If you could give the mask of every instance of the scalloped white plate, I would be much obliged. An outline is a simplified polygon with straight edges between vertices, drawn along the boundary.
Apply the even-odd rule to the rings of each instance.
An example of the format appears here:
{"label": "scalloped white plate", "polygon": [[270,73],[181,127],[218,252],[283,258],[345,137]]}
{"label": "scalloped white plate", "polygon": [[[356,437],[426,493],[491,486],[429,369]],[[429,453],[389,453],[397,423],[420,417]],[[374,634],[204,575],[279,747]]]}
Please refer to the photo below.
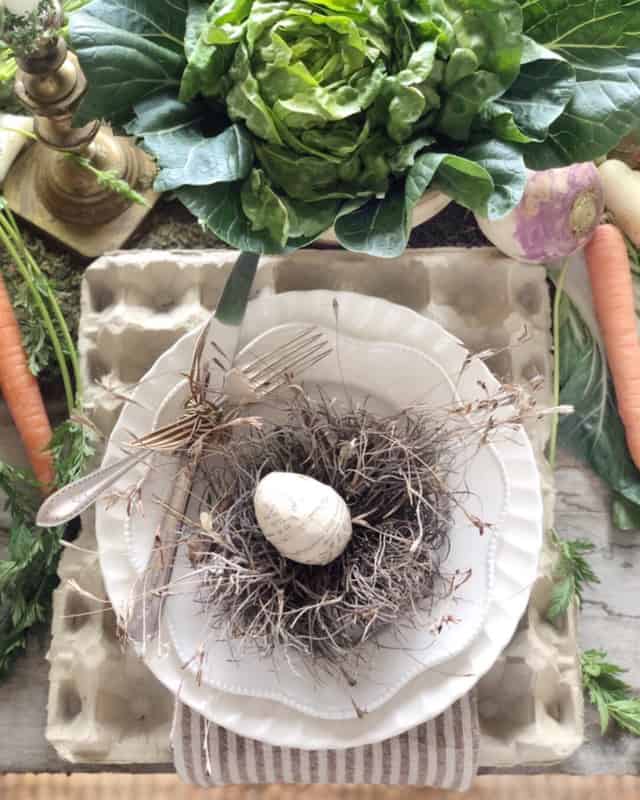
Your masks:
{"label": "scalloped white plate", "polygon": [[[420,672],[434,667],[462,651],[478,633],[486,615],[492,583],[496,538],[507,501],[507,482],[502,465],[493,447],[473,440],[462,450],[449,481],[452,493],[470,493],[455,512],[450,537],[451,547],[443,567],[448,574],[472,572],[456,592],[429,609],[425,603],[418,629],[404,624],[382,631],[377,640],[358,650],[360,658],[345,659],[343,667],[357,682],[350,687],[343,676],[319,671],[312,675],[304,658],[296,654],[277,653],[269,662],[253,652],[242,651],[238,642],[227,641],[223,627],[212,627],[197,598],[186,548],[179,553],[173,575],[174,587],[166,602],[170,632],[180,660],[193,672],[202,674],[202,684],[237,695],[275,700],[301,712],[326,719],[348,719],[356,716],[354,704],[366,714],[381,706]],[[305,386],[321,386],[324,393],[345,403],[366,401],[370,410],[389,414],[426,401],[435,409],[450,407],[458,400],[452,380],[434,360],[418,350],[403,345],[356,339],[319,327],[334,347],[332,355],[304,374]],[[248,346],[253,358],[293,338],[303,328],[292,324],[271,327]],[[153,536],[153,526],[133,521],[129,552],[133,562],[141,566]],[[193,333],[174,353],[175,359],[190,354],[195,338]],[[487,523],[487,533],[481,536],[464,512],[471,513]],[[156,496],[168,495],[170,487],[150,478],[149,488]],[[268,405],[253,407],[248,411],[269,419],[274,412],[272,400]],[[278,318],[278,304],[271,301],[264,306]],[[458,620],[442,626],[441,621],[448,617]],[[261,324],[270,325],[269,318],[262,317]],[[346,387],[341,375],[349,376]],[[380,363],[385,369],[370,369]]]}
{"label": "scalloped white plate", "polygon": [[[475,684],[493,663],[510,638],[526,605],[535,574],[542,537],[542,507],[537,469],[526,434],[520,428],[493,443],[505,468],[509,486],[506,506],[496,536],[498,549],[495,566],[496,582],[490,595],[486,622],[467,647],[446,662],[422,672],[395,689],[393,701],[373,708],[363,719],[331,719],[314,717],[268,697],[251,699],[198,684],[192,671],[182,668],[179,654],[170,641],[148,648],[145,657],[156,675],[184,700],[207,717],[237,733],[279,745],[310,748],[348,747],[388,738],[437,715]],[[307,292],[265,297],[252,304],[243,337],[246,342],[278,323],[312,323],[328,329],[335,325],[333,302],[338,297],[340,331],[351,338],[399,344],[422,353],[443,367],[463,399],[478,396],[480,381],[491,389],[497,385],[484,365],[475,359],[469,368],[461,370],[467,354],[464,348],[438,325],[406,309],[378,299],[345,293]],[[136,574],[123,530],[126,514],[123,502],[108,508],[99,504],[97,530],[105,582],[115,609],[123,615]],[[178,373],[184,369],[184,358],[177,369],[171,366],[179,345],[159,359],[148,379],[141,384],[135,399],[145,405],[145,398],[163,396],[176,384]],[[117,441],[126,441],[126,431],[142,431],[149,427],[151,412],[130,404],[122,414],[106,459],[118,457]],[[389,362],[369,369],[370,374],[382,375]],[[144,564],[144,547],[138,549],[137,568]],[[171,636],[167,626],[163,634]]]}

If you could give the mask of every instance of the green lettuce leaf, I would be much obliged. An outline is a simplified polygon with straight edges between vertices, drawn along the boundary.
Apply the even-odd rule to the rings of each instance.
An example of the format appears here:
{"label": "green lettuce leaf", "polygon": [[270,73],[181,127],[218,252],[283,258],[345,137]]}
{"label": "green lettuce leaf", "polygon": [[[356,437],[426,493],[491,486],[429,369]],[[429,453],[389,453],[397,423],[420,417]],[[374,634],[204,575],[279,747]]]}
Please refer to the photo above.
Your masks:
{"label": "green lettuce leaf", "polygon": [[[477,0],[473,3],[462,2],[434,3],[425,16],[432,24],[440,22],[444,34],[455,46],[445,70],[444,78],[447,89],[437,123],[437,130],[446,136],[457,141],[467,141],[475,119],[486,104],[499,97],[513,82],[519,73],[524,43],[522,35],[522,11],[518,3],[501,0]],[[413,8],[407,17],[412,20]],[[439,11],[433,18],[435,8]]]}
{"label": "green lettuce leaf", "polygon": [[535,169],[543,169],[580,161],[592,160],[608,153],[636,125],[640,110],[640,5],[634,0],[595,0],[591,2],[568,3],[564,0],[522,0],[526,33],[537,42],[560,56],[574,68],[576,77],[575,92],[566,110],[551,127],[548,137],[544,143],[525,145],[523,149],[527,165]]}
{"label": "green lettuce leaf", "polygon": [[404,186],[397,185],[383,198],[357,204],[355,210],[346,205],[335,222],[336,237],[342,245],[357,252],[365,252],[378,257],[391,258],[401,255],[409,239],[412,211],[428,189],[438,189],[462,205],[484,216],[492,218],[501,216],[520,201],[526,182],[526,173],[522,156],[515,148],[505,143],[492,141],[474,145],[466,149],[463,155],[427,152],[417,156],[411,155],[413,162],[408,172]]}
{"label": "green lettuce leaf", "polygon": [[249,174],[254,157],[251,141],[245,129],[237,125],[231,125],[217,136],[205,137],[201,131],[201,124],[206,115],[206,108],[197,104],[186,105],[181,103],[171,93],[155,96],[136,105],[136,120],[127,127],[128,132],[143,137],[145,148],[156,157],[161,167],[155,183],[156,191],[168,191],[184,186],[204,186],[216,183],[240,180]]}
{"label": "green lettuce leaf", "polygon": [[207,227],[223,241],[240,250],[266,254],[274,254],[296,250],[311,243],[332,225],[338,211],[338,204],[332,202],[305,204],[286,203],[289,219],[289,239],[284,247],[280,236],[273,236],[268,228],[254,228],[254,222],[247,217],[242,206],[242,182],[216,184],[204,187],[182,187],[176,193],[179,200],[190,210],[203,226]]}
{"label": "green lettuce leaf", "polygon": [[456,155],[428,152],[418,157],[407,175],[406,192],[408,206],[413,208],[428,188],[439,189],[460,204],[485,217],[496,218],[504,215],[520,201],[526,182],[526,174],[521,154],[513,147],[505,143],[490,141],[471,146],[461,156]]}
{"label": "green lettuce leaf", "polygon": [[188,10],[185,29],[184,48],[185,54],[188,60],[193,56],[197,47],[203,30],[207,20],[207,15],[210,4],[209,0],[188,0]]}
{"label": "green lettuce leaf", "polygon": [[179,99],[187,104],[200,93],[204,96],[215,96],[231,65],[233,51],[211,47],[208,41],[207,32],[208,11],[210,4],[207,0],[189,0],[189,9],[186,23],[185,44],[185,52],[188,62],[181,81]]}
{"label": "green lettuce leaf", "polygon": [[186,0],[95,0],[84,9],[70,16],[70,38],[88,79],[89,90],[74,119],[75,125],[81,125],[93,119],[107,118],[110,122],[120,124],[131,120],[134,105],[150,95],[173,88],[178,89],[185,64],[183,52],[186,14]]}
{"label": "green lettuce leaf", "polygon": [[482,111],[483,121],[491,127],[501,140],[524,143],[545,141],[550,127],[559,118],[574,95],[576,84],[574,67],[557,54],[526,38],[522,64],[518,77],[506,93],[497,101],[487,104]]}
{"label": "green lettuce leaf", "polygon": [[457,48],[472,51],[480,69],[490,72],[498,77],[504,89],[510,85],[518,74],[523,47],[522,32],[522,11],[517,1],[507,0],[448,0],[444,2],[437,0],[431,3],[409,5],[408,18],[415,19],[415,6],[422,6],[421,24],[435,24],[440,27],[441,37],[447,38]]}
{"label": "green lettuce leaf", "polygon": [[332,201],[310,204],[293,201],[277,193],[261,170],[255,168],[242,186],[241,201],[243,212],[251,224],[251,229],[258,232],[265,231],[273,242],[277,242],[281,248],[285,248],[289,240],[295,239],[299,240],[314,239],[331,225],[338,211],[338,203]]}
{"label": "green lettuce leaf", "polygon": [[253,231],[266,231],[272,240],[281,247],[285,247],[289,237],[289,222],[287,208],[284,202],[273,189],[261,170],[254,169],[247,181],[243,184],[241,192],[241,201],[243,212],[250,222]]}
{"label": "green lettuce leaf", "polygon": [[365,253],[382,258],[393,258],[402,254],[408,241],[410,215],[402,186],[397,186],[382,199],[370,200],[361,205],[354,203],[357,207],[354,211],[352,205],[348,205],[345,210],[349,212],[338,217],[335,223],[336,238],[343,246],[352,251]]}

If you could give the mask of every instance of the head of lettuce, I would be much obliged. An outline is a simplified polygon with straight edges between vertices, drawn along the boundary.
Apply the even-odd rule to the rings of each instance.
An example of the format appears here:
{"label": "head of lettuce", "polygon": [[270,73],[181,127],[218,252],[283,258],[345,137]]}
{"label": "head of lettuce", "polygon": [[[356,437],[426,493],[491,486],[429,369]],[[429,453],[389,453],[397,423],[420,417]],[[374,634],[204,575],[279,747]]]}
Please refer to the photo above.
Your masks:
{"label": "head of lettuce", "polygon": [[525,163],[543,167],[574,160],[570,147],[557,148],[549,140],[550,127],[558,123],[576,93],[576,70],[567,58],[525,34],[523,6],[516,0],[217,0],[96,0],[72,19],[72,41],[89,76],[91,90],[81,113],[129,122],[129,128],[159,160],[158,189],[176,191],[181,200],[224,241],[246,251],[279,252],[305,245],[333,226],[340,242],[350,249],[390,257],[401,253],[408,240],[412,209],[428,188],[438,188],[470,209],[492,218],[506,214],[520,200],[526,177]]}

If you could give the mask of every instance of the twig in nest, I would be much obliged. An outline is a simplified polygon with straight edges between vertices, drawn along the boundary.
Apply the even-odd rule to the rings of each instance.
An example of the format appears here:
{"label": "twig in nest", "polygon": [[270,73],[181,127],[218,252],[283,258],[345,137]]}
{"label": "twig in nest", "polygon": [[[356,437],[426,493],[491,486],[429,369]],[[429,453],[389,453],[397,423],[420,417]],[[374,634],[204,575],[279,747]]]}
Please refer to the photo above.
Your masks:
{"label": "twig in nest", "polygon": [[[318,658],[328,667],[338,667],[359,645],[375,637],[384,628],[401,620],[417,622],[421,609],[450,593],[451,582],[441,572],[441,564],[448,552],[448,533],[454,500],[446,482],[454,461],[446,424],[425,414],[378,417],[361,407],[345,410],[323,399],[315,401],[300,392],[284,424],[252,431],[250,436],[222,449],[222,464],[211,470],[209,499],[186,532],[193,567],[203,571],[204,583],[198,594],[214,624],[224,627],[227,636],[268,656],[282,648]],[[343,555],[325,567],[306,566],[285,558],[265,539],[256,520],[252,499],[258,480],[272,470],[307,474],[337,490],[350,508],[354,527],[353,537]]]}
{"label": "twig in nest", "polygon": [[[245,429],[245,437],[216,443],[215,458],[204,459],[199,476],[208,486],[192,519],[177,518],[194,569],[188,580],[217,634],[268,657],[278,650],[312,657],[307,663],[340,671],[348,656],[358,657],[359,645],[375,639],[386,626],[424,624],[424,614],[440,600],[452,595],[470,573],[447,575],[444,569],[453,509],[457,507],[482,534],[488,523],[465,509],[466,492],[451,489],[460,476],[460,459],[473,459],[473,450],[519,427],[524,421],[548,415],[521,387],[504,385],[492,393],[486,386],[480,399],[446,408],[418,407],[392,417],[380,417],[352,405],[345,409],[325,399],[313,400],[299,388],[281,424]],[[325,567],[307,566],[284,558],[264,537],[255,518],[253,499],[258,480],[272,471],[304,473],[334,488],[349,505],[355,535],[342,555]]]}

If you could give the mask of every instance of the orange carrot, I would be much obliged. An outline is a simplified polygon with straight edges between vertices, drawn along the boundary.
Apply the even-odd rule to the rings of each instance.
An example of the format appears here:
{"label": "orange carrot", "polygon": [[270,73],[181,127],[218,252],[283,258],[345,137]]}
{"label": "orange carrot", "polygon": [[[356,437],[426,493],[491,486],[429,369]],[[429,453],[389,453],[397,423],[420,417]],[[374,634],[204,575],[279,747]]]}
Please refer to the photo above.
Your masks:
{"label": "orange carrot", "polygon": [[596,314],[603,338],[610,370],[615,388],[619,412],[624,425],[628,448],[635,464],[640,468],[640,341],[638,336],[631,269],[625,242],[618,228],[612,225],[599,225],[585,250]]}
{"label": "orange carrot", "polygon": [[37,381],[29,369],[26,355],[22,343],[19,327],[4,281],[0,275],[0,389],[22,440],[31,466],[44,491],[52,486],[54,479],[53,458],[46,450],[52,438],[52,430]]}

